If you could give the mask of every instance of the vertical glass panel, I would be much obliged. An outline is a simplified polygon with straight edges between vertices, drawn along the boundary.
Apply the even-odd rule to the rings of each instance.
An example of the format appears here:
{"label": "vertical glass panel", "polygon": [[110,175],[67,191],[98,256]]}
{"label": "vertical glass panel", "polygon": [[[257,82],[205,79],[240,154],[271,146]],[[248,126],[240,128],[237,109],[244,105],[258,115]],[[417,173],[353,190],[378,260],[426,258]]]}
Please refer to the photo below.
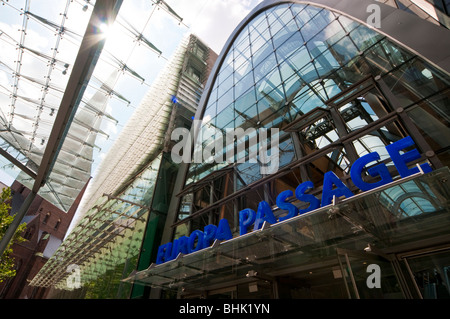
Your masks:
{"label": "vertical glass panel", "polygon": [[259,60],[260,61],[264,59],[264,56],[262,56],[267,48],[268,41],[270,41],[270,33],[268,29],[260,31],[258,30],[253,30],[254,34],[251,34],[252,38],[251,45],[251,51],[253,55],[253,59]]}
{"label": "vertical glass panel", "polygon": [[253,70],[255,78],[255,82],[257,82],[266,77],[269,72],[277,65],[275,54],[274,54],[272,50],[269,55],[266,57],[264,61],[255,61],[254,66],[255,64],[254,70]]}
{"label": "vertical glass panel", "polygon": [[408,111],[408,115],[415,124],[419,130],[419,131],[433,150],[438,154],[444,166],[446,165],[450,165],[450,154],[441,151],[450,148],[450,115],[448,111],[448,102],[450,99],[450,90],[447,90],[430,98],[420,102],[418,106],[412,108]]}
{"label": "vertical glass panel", "polygon": [[226,57],[224,60],[224,61],[219,72],[219,77],[218,75],[219,81],[222,79],[226,78],[230,75],[232,74],[234,65],[233,64],[234,56],[234,52],[233,48],[231,48]]}
{"label": "vertical glass panel", "polygon": [[349,131],[353,131],[364,127],[368,124],[372,122],[377,120],[387,114],[385,107],[383,103],[380,95],[376,89],[372,89],[372,90],[363,94],[357,98],[352,101],[345,104],[339,107],[338,109],[343,119],[346,123]]}
{"label": "vertical glass panel", "polygon": [[[429,96],[450,85],[449,81],[436,70],[431,71],[431,67],[427,64],[415,58],[403,64],[404,65],[387,76],[385,80],[391,90],[398,98],[401,106],[406,106],[421,99]],[[400,78],[403,81],[399,81]]]}
{"label": "vertical glass panel", "polygon": [[299,70],[301,69],[311,61],[311,58],[307,49],[303,46],[302,46],[289,56],[283,56],[278,50],[277,53],[279,55],[279,59],[281,62],[280,66],[281,74],[284,81],[289,78],[294,74],[300,75]]}
{"label": "vertical glass panel", "polygon": [[229,106],[232,103],[233,99],[233,89],[231,88],[220,97],[219,98],[217,104],[217,112],[220,113],[224,108]]}
{"label": "vertical glass panel", "polygon": [[295,153],[293,142],[291,137],[287,134],[285,137],[280,140],[279,150],[280,154],[280,159],[279,164],[280,168],[290,163],[296,158]]}
{"label": "vertical glass panel", "polygon": [[357,49],[353,43],[348,37],[344,37],[329,49],[331,54],[334,58],[341,66],[344,65],[359,53]]}
{"label": "vertical glass panel", "polygon": [[[234,56],[235,58],[249,47],[250,43],[249,41],[248,32],[249,32],[248,27],[244,27],[243,29],[234,43]],[[237,66],[235,63],[234,65],[235,69]]]}
{"label": "vertical glass panel", "polygon": [[274,8],[274,9],[267,13],[268,22],[270,26],[272,36],[273,35],[274,35],[281,30],[284,29],[286,23],[288,23],[292,20],[292,16],[289,9],[288,10],[288,5],[282,5]]}
{"label": "vertical glass panel", "polygon": [[305,85],[306,85],[298,76],[294,75],[283,82],[285,94],[286,94],[286,101],[291,101],[299,90]]}
{"label": "vertical glass panel", "polygon": [[259,120],[259,114],[257,108],[255,104],[254,104],[247,109],[243,111],[242,112],[237,109],[235,109],[235,117],[236,115],[235,126],[237,128],[243,128],[244,130],[248,128],[249,127],[257,127]]}
{"label": "vertical glass panel", "polygon": [[306,8],[307,8],[307,5],[301,4],[295,4],[290,7],[290,9],[292,12],[293,16],[296,16],[302,11]]}
{"label": "vertical glass panel", "polygon": [[229,105],[229,106],[223,109],[216,117],[216,127],[220,129],[230,128],[234,128],[234,117],[235,119],[233,105]]}
{"label": "vertical glass panel", "polygon": [[350,36],[355,43],[361,52],[362,51],[363,51],[371,46],[383,38],[383,36],[377,32],[374,31],[364,26],[359,26],[359,27],[350,32]]}
{"label": "vertical glass panel", "polygon": [[321,99],[311,90],[309,86],[304,86],[297,94],[293,102],[298,113],[300,114],[304,114],[308,112],[317,107],[321,107],[325,108],[326,107],[322,99]]}
{"label": "vertical glass panel", "polygon": [[411,58],[411,55],[400,49],[394,46],[385,39],[384,39],[364,53],[364,58],[370,66],[374,69],[376,74],[384,74],[392,69],[401,65]]}
{"label": "vertical glass panel", "polygon": [[351,19],[346,17],[347,16],[340,15],[338,18],[339,21],[346,31],[349,32],[353,30],[355,28],[359,26],[359,23]]}
{"label": "vertical glass panel", "polygon": [[337,141],[338,137],[338,134],[335,127],[330,115],[326,113],[326,116],[315,121],[311,124],[304,128],[300,132],[301,140],[305,146],[308,145],[309,149],[319,149],[324,147],[333,142]]}
{"label": "vertical glass panel", "polygon": [[310,51],[312,50],[320,44],[322,44],[324,49],[328,48],[342,38],[345,34],[345,32],[337,20],[334,20],[321,31],[316,35],[309,41],[307,42],[307,46]]}
{"label": "vertical glass panel", "polygon": [[254,88],[253,87],[249,89],[243,94],[242,94],[236,99],[235,104],[235,108],[237,111],[242,112],[248,108],[252,105],[256,104],[256,96]]}
{"label": "vertical glass panel", "polygon": [[330,11],[324,9],[317,13],[310,21],[309,21],[305,24],[301,28],[300,30],[306,42],[307,41],[308,41],[333,21],[335,18],[334,14]]}
{"label": "vertical glass panel", "polygon": [[231,75],[226,78],[219,78],[218,95],[219,98],[227,91],[232,88],[233,84],[233,76]]}
{"label": "vertical glass panel", "polygon": [[292,20],[286,24],[280,31],[275,34],[272,31],[273,37],[273,44],[275,48],[277,48],[281,45],[289,38],[294,34],[298,32],[297,23],[296,25],[295,21]]}
{"label": "vertical glass panel", "polygon": [[249,40],[253,40],[256,36],[262,32],[263,32],[268,29],[266,14],[265,11],[258,16],[249,24],[248,29],[250,34],[254,34],[254,36]]}
{"label": "vertical glass panel", "polygon": [[[283,95],[277,99],[280,100],[284,99],[284,93],[282,89],[277,87],[279,87],[281,83],[281,80],[278,68],[273,68],[271,71],[267,70],[263,72],[265,75],[260,82],[256,84],[257,99],[260,100],[261,96],[265,96],[269,94],[273,90],[278,88],[278,94],[279,94]],[[271,66],[269,65],[268,65],[269,68]],[[264,68],[267,66],[263,66]]]}
{"label": "vertical glass panel", "polygon": [[[245,186],[262,178],[262,177],[260,173],[260,167],[258,163],[252,163],[247,162],[243,163],[238,163],[237,166],[237,173],[239,176],[238,190]],[[248,205],[247,207],[243,207],[243,209],[249,207]],[[260,200],[258,200],[258,204]],[[248,197],[247,195],[246,198]]]}
{"label": "vertical glass panel", "polygon": [[[305,10],[300,11],[295,17],[295,19],[297,22],[299,28],[303,28],[303,26],[307,25],[307,24],[321,9],[312,6],[308,6]],[[309,36],[308,40],[310,38]],[[306,38],[305,41],[307,41]],[[295,7],[294,5],[293,8]]]}
{"label": "vertical glass panel", "polygon": [[450,254],[448,250],[424,256],[407,258],[407,261],[412,272],[413,278],[416,282],[421,294],[424,299],[450,299]]}
{"label": "vertical glass panel", "polygon": [[[243,93],[247,91],[250,87],[254,85],[254,76],[253,72],[247,72],[243,77],[238,79],[238,81],[237,82],[235,78],[235,82],[236,84],[234,88],[235,93],[234,95],[237,99]],[[235,76],[238,74],[236,71]]]}
{"label": "vertical glass panel", "polygon": [[292,55],[294,55],[295,51],[300,50],[303,46],[303,38],[302,38],[300,33],[299,32],[295,32],[290,34],[290,36],[287,40],[282,43],[278,44],[274,46],[276,51],[277,57],[279,61],[283,61],[288,58],[293,58]]}

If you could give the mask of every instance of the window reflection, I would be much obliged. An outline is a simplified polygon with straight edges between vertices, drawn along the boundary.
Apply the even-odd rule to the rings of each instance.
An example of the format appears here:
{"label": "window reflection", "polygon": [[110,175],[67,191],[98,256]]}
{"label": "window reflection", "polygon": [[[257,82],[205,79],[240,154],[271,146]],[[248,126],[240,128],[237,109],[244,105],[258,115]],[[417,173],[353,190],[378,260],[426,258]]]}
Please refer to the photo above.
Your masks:
{"label": "window reflection", "polygon": [[[214,82],[211,94],[207,99],[204,119],[217,129],[238,128],[247,129],[280,128],[280,168],[300,160],[301,166],[295,168],[296,178],[288,178],[295,171],[269,182],[280,187],[295,188],[300,180],[311,180],[320,189],[324,173],[331,170],[341,177],[345,177],[356,158],[372,152],[378,152],[389,168],[393,165],[388,160],[385,146],[417,130],[436,153],[445,166],[450,162],[450,122],[448,111],[450,96],[450,79],[441,72],[376,31],[337,13],[309,5],[297,4],[281,4],[262,12],[246,25],[231,46]],[[266,177],[260,173],[260,163],[252,161],[257,157],[258,146],[247,144],[244,149],[234,156],[234,160],[246,160],[235,164],[231,177],[237,191]],[[190,165],[186,186],[202,183],[209,174],[221,171],[234,162],[229,158],[227,163],[194,163]],[[433,206],[433,199],[416,197],[403,200],[397,211],[410,216],[422,211],[427,213]],[[404,108],[416,128],[407,127],[394,113],[400,107]],[[236,202],[225,203],[237,212],[239,202],[252,195],[252,188]],[[258,196],[272,202],[270,189],[258,189]],[[385,83],[390,95],[381,89],[378,81]],[[390,193],[384,196],[386,202],[397,197]],[[310,157],[318,152],[322,152],[320,158]],[[351,141],[345,138],[352,133]],[[224,145],[224,152],[230,145]],[[183,216],[188,213],[180,211]]]}

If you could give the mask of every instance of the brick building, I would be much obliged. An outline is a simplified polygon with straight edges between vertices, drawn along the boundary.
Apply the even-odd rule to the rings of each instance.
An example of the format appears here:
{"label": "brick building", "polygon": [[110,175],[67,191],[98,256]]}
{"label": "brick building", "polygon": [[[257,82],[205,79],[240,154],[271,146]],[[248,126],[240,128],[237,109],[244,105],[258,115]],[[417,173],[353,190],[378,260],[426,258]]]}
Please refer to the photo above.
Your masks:
{"label": "brick building", "polygon": [[[29,282],[53,254],[63,240],[84,192],[84,188],[67,213],[37,195],[22,222],[26,222],[27,226],[25,231],[22,235],[27,241],[13,246],[13,255],[17,271],[16,276],[0,283],[0,299],[16,299],[45,298],[48,292],[45,288],[28,286]],[[11,210],[11,214],[15,214],[23,203],[30,190],[15,180],[11,187],[12,196]]]}

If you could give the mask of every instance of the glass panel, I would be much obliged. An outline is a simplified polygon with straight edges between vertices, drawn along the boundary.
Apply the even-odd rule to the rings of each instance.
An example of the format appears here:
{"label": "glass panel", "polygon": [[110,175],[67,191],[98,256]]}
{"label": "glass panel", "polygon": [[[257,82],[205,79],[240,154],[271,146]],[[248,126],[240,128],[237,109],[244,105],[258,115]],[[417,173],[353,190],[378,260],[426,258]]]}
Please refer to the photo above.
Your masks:
{"label": "glass panel", "polygon": [[223,110],[223,109],[227,107],[232,103],[233,99],[233,89],[229,89],[229,90],[219,97],[217,104],[217,113],[221,113]]}
{"label": "glass panel", "polygon": [[292,38],[293,42],[289,42],[285,43],[287,45],[281,47],[276,51],[280,61],[282,61],[280,64],[280,68],[283,80],[289,79],[292,75],[297,74],[300,78],[300,74],[298,71],[311,61],[310,55],[306,47],[302,46],[295,51],[290,55],[290,47],[295,50],[297,47],[295,43],[301,39],[297,36]]}
{"label": "glass panel", "polygon": [[450,165],[450,157],[448,153],[441,153],[441,150],[449,149],[450,143],[450,119],[448,111],[445,110],[448,109],[448,101],[450,97],[450,90],[446,91],[434,96],[419,103],[419,106],[414,107],[407,112],[409,116],[418,128],[420,132],[430,146],[440,157],[444,165]]}
{"label": "glass panel", "polygon": [[256,104],[256,94],[254,88],[251,88],[237,98],[235,104],[235,109],[239,112],[243,112],[251,106]]}
{"label": "glass panel", "polygon": [[379,40],[383,38],[383,36],[377,32],[374,31],[364,26],[360,26],[349,33],[351,38],[355,43],[361,52],[362,51],[363,51],[379,41]]}
{"label": "glass panel", "polygon": [[216,124],[215,124],[218,129],[224,129],[228,128],[233,129],[234,127],[234,120],[235,116],[234,114],[233,105],[229,105],[229,106],[223,109],[216,117]]}
{"label": "glass panel", "polygon": [[[449,86],[446,77],[411,55],[375,31],[344,17],[336,18],[336,14],[320,8],[295,4],[284,4],[272,8],[259,15],[244,28],[227,57],[227,63],[221,68],[229,68],[231,57],[234,57],[232,76],[228,70],[221,70],[218,78],[219,88],[212,93],[219,97],[216,116],[212,102],[205,114],[214,118],[213,124],[219,127],[264,128],[280,127],[284,123],[289,123],[317,108],[336,107],[345,124],[344,132],[337,131],[334,123],[324,115],[303,129],[299,135],[304,154],[311,154],[338,140],[339,136],[359,130],[387,115],[391,111],[385,99],[375,87],[353,99],[347,94],[329,106],[324,103],[352,85],[370,75],[384,74],[384,80],[402,102],[402,106],[435,96],[434,109],[427,112],[433,117],[442,112],[445,98],[436,93]],[[341,174],[351,167],[346,152],[352,157],[378,151],[384,159],[387,155],[384,146],[403,136],[405,131],[399,122],[392,122],[347,143],[345,147],[337,147],[311,165],[307,163],[308,173],[317,177],[331,169]],[[444,132],[448,124],[444,116],[441,125],[444,130],[431,131],[429,122],[420,117],[420,111],[407,110],[429,143],[439,144],[441,159],[450,154],[446,149],[449,145],[444,140],[445,134],[435,135],[437,131]],[[246,182],[253,182],[261,178],[257,163],[239,163],[239,170],[253,176]],[[196,180],[223,165],[199,165]],[[257,149],[246,147],[236,158],[256,159]],[[367,82],[356,90],[368,90]],[[296,28],[292,23],[291,15],[295,15]],[[282,159],[283,163],[293,159],[287,158]],[[427,108],[425,103],[420,108]]]}
{"label": "glass panel", "polygon": [[432,69],[427,63],[423,62],[416,58],[415,58],[405,63],[398,69],[383,77],[390,90],[396,95],[401,107],[405,107],[424,98],[428,97],[444,88],[449,88],[450,82],[447,77],[435,70],[431,71]]}
{"label": "glass panel", "polygon": [[429,256],[417,257],[412,257],[407,259],[415,280],[423,298],[426,299],[450,299],[450,254],[448,250],[443,252],[427,255]]}
{"label": "glass panel", "polygon": [[[308,41],[323,29],[335,18],[334,14],[330,11],[323,9],[310,20],[306,24],[302,24],[300,31],[302,34],[305,41]],[[310,11],[309,9],[304,11]]]}

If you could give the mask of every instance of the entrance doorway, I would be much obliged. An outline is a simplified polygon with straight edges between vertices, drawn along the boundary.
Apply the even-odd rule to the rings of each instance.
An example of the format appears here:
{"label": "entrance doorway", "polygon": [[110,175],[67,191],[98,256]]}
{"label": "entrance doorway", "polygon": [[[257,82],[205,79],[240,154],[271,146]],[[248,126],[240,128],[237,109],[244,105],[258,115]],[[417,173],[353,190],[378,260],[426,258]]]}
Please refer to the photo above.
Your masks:
{"label": "entrance doorway", "polygon": [[405,298],[394,268],[392,264],[388,259],[370,252],[337,249],[337,253],[335,258],[325,260],[319,265],[316,264],[309,268],[283,276],[277,277],[278,293],[280,298],[341,299],[382,299]]}
{"label": "entrance doorway", "polygon": [[444,248],[446,249],[425,252],[407,256],[403,256],[403,260],[420,297],[424,299],[450,299],[450,247]]}

